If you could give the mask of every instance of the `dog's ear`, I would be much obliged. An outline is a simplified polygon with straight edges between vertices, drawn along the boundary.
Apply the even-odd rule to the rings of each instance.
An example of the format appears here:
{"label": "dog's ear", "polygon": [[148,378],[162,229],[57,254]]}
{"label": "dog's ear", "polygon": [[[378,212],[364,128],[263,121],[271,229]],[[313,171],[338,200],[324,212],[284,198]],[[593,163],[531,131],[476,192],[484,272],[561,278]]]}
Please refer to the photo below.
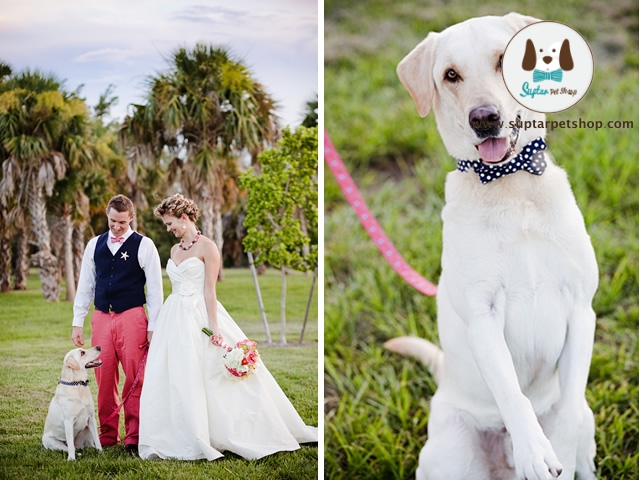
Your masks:
{"label": "dog's ear", "polygon": [[573,70],[574,65],[570,49],[569,39],[565,39],[563,42],[560,50],[559,61],[561,69],[565,71]]}
{"label": "dog's ear", "polygon": [[522,62],[522,69],[526,71],[530,71],[534,70],[537,62],[537,58],[534,45],[531,39],[527,39],[526,43],[525,52]]}
{"label": "dog's ear", "polygon": [[527,16],[515,12],[511,12],[511,13],[504,15],[503,19],[513,30],[514,34],[531,24],[543,21],[535,17]]}
{"label": "dog's ear", "polygon": [[429,112],[433,103],[435,92],[435,85],[433,75],[435,48],[437,43],[438,33],[432,32],[406,56],[402,60],[398,65],[396,71],[400,80],[412,97],[416,105],[418,112],[421,117],[425,117]]}
{"label": "dog's ear", "polygon": [[80,365],[74,357],[71,356],[66,360],[65,365],[73,370],[78,370],[81,368]]}

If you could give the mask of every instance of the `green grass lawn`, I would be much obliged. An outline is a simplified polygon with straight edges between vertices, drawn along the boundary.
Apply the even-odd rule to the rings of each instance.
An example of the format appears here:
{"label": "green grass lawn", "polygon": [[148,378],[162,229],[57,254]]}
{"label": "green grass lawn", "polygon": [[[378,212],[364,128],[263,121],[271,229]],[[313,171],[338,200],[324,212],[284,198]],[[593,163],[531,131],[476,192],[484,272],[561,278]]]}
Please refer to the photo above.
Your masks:
{"label": "green grass lawn", "polygon": [[[32,269],[27,290],[0,294],[0,418],[0,479],[69,479],[101,478],[134,479],[162,478],[183,479],[211,478],[298,479],[317,479],[318,461],[317,446],[305,446],[296,452],[283,452],[255,461],[248,461],[231,454],[213,462],[145,461],[127,456],[122,446],[107,449],[100,453],[92,449],[85,449],[75,462],[67,462],[65,453],[46,450],[40,443],[49,403],[54,393],[65,353],[74,347],[71,341],[72,304],[68,302],[48,303],[43,300],[36,271]],[[318,425],[318,347],[317,294],[312,306],[303,345],[297,345],[312,277],[296,273],[288,275],[287,316],[287,337],[290,343],[286,348],[278,345],[266,346],[264,333],[249,269],[225,269],[225,282],[218,283],[218,298],[249,337],[259,342],[261,357],[307,424]],[[269,269],[259,280],[272,335],[276,341],[279,337],[280,273]],[[85,320],[85,340],[90,339],[90,320]],[[165,275],[164,295],[170,294],[170,283]],[[94,381],[91,388],[95,399],[96,387]]]}
{"label": "green grass lawn", "polygon": [[[597,466],[599,479],[638,479],[638,93],[637,2],[622,0],[599,3],[579,0],[570,2],[461,1],[442,2],[365,0],[348,4],[331,0],[325,3],[325,125],[375,216],[411,266],[435,283],[440,276],[441,224],[445,175],[456,166],[443,147],[432,115],[420,120],[412,100],[395,75],[396,64],[429,32],[477,15],[517,12],[566,23],[582,32],[594,51],[596,71],[590,91],[575,107],[546,117],[551,120],[631,120],[635,127],[627,130],[557,130],[546,133],[549,149],[559,165],[566,169],[597,254],[601,282],[593,305],[599,318],[586,397],[596,416]],[[438,342],[435,299],[423,296],[402,281],[385,262],[360,225],[325,168],[325,321],[324,353],[325,375],[325,477],[330,479],[413,478],[420,450],[426,441],[430,399],[436,387],[423,364],[386,352],[381,344],[391,337],[412,334]]]}

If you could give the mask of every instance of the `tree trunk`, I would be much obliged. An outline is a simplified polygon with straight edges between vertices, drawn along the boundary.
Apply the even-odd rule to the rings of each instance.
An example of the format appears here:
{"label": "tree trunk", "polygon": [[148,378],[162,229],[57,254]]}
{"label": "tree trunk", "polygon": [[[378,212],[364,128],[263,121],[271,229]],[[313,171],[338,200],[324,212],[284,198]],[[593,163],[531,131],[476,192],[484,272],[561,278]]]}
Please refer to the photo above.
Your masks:
{"label": "tree trunk", "polygon": [[73,231],[72,244],[73,242],[73,260],[75,281],[75,285],[78,285],[80,273],[85,246],[84,236],[86,228],[88,222],[83,219]]}
{"label": "tree trunk", "polygon": [[280,310],[281,314],[280,337],[280,343],[283,345],[287,344],[285,335],[286,323],[286,270],[285,266],[281,266],[281,276],[282,280],[281,291],[281,295]]}
{"label": "tree trunk", "polygon": [[254,260],[253,256],[251,252],[247,252],[250,268],[252,275],[254,286],[256,293],[259,307],[263,324],[265,331],[267,344],[271,344],[272,342],[263,302],[259,286],[256,269],[254,264]]}
{"label": "tree trunk", "polygon": [[209,189],[205,187],[201,192],[200,200],[201,226],[202,233],[207,237],[215,241],[214,234],[214,223],[213,204],[213,200],[209,194]]}
{"label": "tree trunk", "polygon": [[11,246],[10,237],[8,234],[9,229],[8,228],[6,216],[4,210],[0,214],[0,225],[2,228],[2,233],[0,237],[0,292],[8,292],[11,287]]}
{"label": "tree trunk", "polygon": [[46,214],[46,205],[42,188],[36,185],[36,180],[34,179],[29,193],[28,204],[32,225],[32,229],[39,250],[31,259],[34,264],[40,268],[40,277],[42,284],[43,295],[46,301],[58,301],[60,296],[60,291],[58,261],[51,251],[50,240],[50,231],[47,223]]}
{"label": "tree trunk", "polygon": [[75,300],[76,284],[74,270],[73,239],[73,225],[71,215],[71,206],[65,206],[62,219],[63,235],[63,243],[64,275],[66,282],[66,300],[72,302]]}
{"label": "tree trunk", "polygon": [[[304,217],[304,213],[302,209],[298,209],[298,217],[300,221],[301,229],[305,237],[309,238],[306,218]],[[302,246],[302,256],[305,257],[310,253],[310,245],[307,243]],[[310,272],[305,272],[308,273]]]}
{"label": "tree trunk", "polygon": [[[216,243],[222,259],[223,238],[222,233],[223,229],[222,224],[221,205],[216,204],[210,189],[207,187],[203,187],[200,205],[202,228],[202,233],[207,237],[213,240]],[[219,282],[223,280],[223,267],[221,262],[218,278]]]}
{"label": "tree trunk", "polygon": [[49,251],[42,251],[42,250],[31,256],[31,263],[40,269],[40,278],[42,285],[43,297],[48,301],[58,301],[60,296],[59,267],[57,258]]}
{"label": "tree trunk", "polygon": [[73,230],[72,240],[73,246],[73,261],[75,281],[76,288],[78,286],[83,257],[85,246],[85,232],[90,221],[91,216],[90,209],[90,201],[87,195],[83,192],[79,191],[74,198],[76,198],[74,202],[76,210],[79,215],[79,219],[75,223],[75,227]]}
{"label": "tree trunk", "polygon": [[64,228],[64,219],[62,215],[58,216],[48,216],[47,223],[50,233],[50,246],[51,252],[58,260],[58,283],[62,285],[64,270],[63,272],[64,262],[64,241],[65,237]]}
{"label": "tree trunk", "polygon": [[14,290],[25,290],[27,287],[27,283],[29,263],[29,246],[28,237],[29,233],[26,227],[23,226],[17,229],[14,262],[13,266],[14,280]]}
{"label": "tree trunk", "polygon": [[[222,255],[222,251],[224,242],[223,235],[223,226],[221,210],[221,204],[214,204],[213,219],[213,239]],[[221,262],[219,271],[218,280],[221,281],[224,279],[222,256],[221,257]]]}
{"label": "tree trunk", "polygon": [[314,274],[308,299],[304,318],[300,336],[298,344],[302,344],[305,330],[312,301],[316,282],[318,273],[318,268],[316,267]]}

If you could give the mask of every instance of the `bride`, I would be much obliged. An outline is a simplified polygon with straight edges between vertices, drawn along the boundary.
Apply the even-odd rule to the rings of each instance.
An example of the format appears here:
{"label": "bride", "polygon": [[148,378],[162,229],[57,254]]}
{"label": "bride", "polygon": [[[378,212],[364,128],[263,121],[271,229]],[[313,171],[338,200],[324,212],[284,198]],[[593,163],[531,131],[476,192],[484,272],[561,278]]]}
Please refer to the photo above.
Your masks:
{"label": "bride", "polygon": [[[178,193],[163,200],[154,212],[181,242],[172,248],[167,270],[172,283],[172,292],[163,305],[150,346],[140,404],[139,454],[141,458],[169,458],[185,460],[205,459],[212,460],[223,456],[221,452],[229,451],[248,459],[255,459],[281,451],[297,450],[301,443],[318,442],[318,428],[306,425],[260,359],[253,374],[245,378],[236,378],[225,369],[223,356],[225,349],[215,345],[221,342],[233,346],[239,341],[247,338],[216,298],[216,282],[220,265],[220,254],[214,242],[200,234],[196,227],[199,212],[196,204]],[[204,326],[214,333],[210,338],[201,332]]]}

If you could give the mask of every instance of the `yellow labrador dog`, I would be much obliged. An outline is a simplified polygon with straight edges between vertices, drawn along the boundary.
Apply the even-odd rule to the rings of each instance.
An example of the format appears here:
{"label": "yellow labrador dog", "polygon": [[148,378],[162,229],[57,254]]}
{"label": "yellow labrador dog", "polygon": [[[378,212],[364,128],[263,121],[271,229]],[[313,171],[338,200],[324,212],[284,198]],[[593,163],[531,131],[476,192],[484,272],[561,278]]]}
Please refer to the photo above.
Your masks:
{"label": "yellow labrador dog", "polygon": [[595,254],[566,175],[545,151],[544,128],[521,128],[525,121],[544,121],[544,115],[525,109],[508,94],[501,73],[503,51],[515,32],[539,20],[513,13],[503,16],[475,18],[450,27],[440,33],[431,33],[401,61],[396,72],[424,118],[433,108],[440,134],[449,153],[458,161],[458,169],[447,175],[443,219],[442,271],[437,297],[440,348],[424,340],[410,337],[391,339],[386,348],[422,359],[433,372],[439,387],[432,399],[427,441],[421,452],[416,478],[433,480],[510,480],[575,479],[594,479],[594,418],[584,398],[595,331],[595,316],[591,303],[599,281]]}
{"label": "yellow labrador dog", "polygon": [[88,385],[88,369],[101,366],[102,362],[99,358],[101,348],[96,346],[89,349],[76,348],[65,355],[61,377],[53,398],[50,403],[43,434],[42,441],[45,448],[53,450],[62,450],[68,453],[68,460],[75,460],[75,451],[80,448],[91,447],[102,450],[98,435],[94,411],[94,401]]}

